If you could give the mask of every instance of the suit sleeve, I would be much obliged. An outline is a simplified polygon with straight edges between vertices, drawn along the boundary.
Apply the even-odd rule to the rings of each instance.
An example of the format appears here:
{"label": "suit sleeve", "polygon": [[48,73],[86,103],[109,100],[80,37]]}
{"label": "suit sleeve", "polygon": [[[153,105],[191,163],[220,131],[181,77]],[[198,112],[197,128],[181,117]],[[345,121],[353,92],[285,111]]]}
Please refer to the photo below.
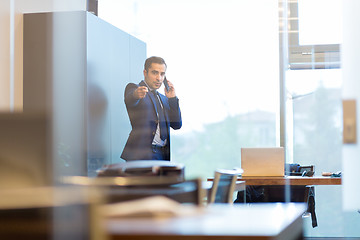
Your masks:
{"label": "suit sleeve", "polygon": [[125,89],[124,98],[125,103],[127,107],[135,107],[140,101],[140,99],[136,99],[134,96],[134,92],[138,87],[139,86],[133,83],[129,83],[126,87]]}
{"label": "suit sleeve", "polygon": [[174,129],[176,130],[181,128],[182,124],[182,120],[181,113],[179,105],[179,99],[176,97],[172,98],[169,98],[168,100],[170,108],[169,114],[170,126]]}

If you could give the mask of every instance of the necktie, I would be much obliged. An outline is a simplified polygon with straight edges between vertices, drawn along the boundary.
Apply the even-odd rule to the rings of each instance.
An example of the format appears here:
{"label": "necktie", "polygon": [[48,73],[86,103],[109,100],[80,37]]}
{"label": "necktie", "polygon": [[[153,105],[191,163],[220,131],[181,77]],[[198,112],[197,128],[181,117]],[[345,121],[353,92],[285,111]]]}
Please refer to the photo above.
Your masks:
{"label": "necktie", "polygon": [[164,112],[162,106],[161,106],[159,97],[156,90],[152,91],[152,92],[154,95],[156,106],[156,110],[158,118],[160,129],[160,137],[163,142],[166,138],[167,140],[167,130],[165,118]]}

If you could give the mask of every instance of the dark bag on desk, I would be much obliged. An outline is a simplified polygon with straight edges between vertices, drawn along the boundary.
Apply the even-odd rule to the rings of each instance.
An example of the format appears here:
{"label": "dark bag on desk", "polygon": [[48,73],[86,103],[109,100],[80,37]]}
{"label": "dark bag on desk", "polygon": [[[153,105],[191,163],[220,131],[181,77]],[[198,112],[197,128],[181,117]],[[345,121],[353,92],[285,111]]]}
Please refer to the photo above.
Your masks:
{"label": "dark bag on desk", "polygon": [[303,166],[297,163],[294,163],[290,164],[286,163],[285,166],[285,175],[292,176],[305,176],[310,177],[314,175],[314,167],[313,165]]}

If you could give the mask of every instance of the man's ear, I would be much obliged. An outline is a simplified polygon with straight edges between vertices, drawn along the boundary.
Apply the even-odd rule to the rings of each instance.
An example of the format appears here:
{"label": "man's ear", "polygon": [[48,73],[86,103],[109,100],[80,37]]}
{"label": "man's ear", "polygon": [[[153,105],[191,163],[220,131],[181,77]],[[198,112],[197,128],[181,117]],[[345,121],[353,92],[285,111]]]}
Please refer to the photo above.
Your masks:
{"label": "man's ear", "polygon": [[146,76],[147,72],[145,68],[143,71],[143,75]]}

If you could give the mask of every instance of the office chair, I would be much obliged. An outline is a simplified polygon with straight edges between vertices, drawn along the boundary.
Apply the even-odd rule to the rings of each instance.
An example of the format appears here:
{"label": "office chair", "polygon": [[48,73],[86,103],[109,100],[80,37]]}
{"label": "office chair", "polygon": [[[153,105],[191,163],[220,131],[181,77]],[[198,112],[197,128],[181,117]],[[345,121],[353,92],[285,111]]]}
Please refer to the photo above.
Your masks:
{"label": "office chair", "polygon": [[242,171],[236,170],[216,170],[215,172],[215,176],[213,181],[213,185],[211,189],[210,196],[208,203],[232,203],[233,201],[233,194],[234,192],[237,179],[237,176],[240,175]]}

